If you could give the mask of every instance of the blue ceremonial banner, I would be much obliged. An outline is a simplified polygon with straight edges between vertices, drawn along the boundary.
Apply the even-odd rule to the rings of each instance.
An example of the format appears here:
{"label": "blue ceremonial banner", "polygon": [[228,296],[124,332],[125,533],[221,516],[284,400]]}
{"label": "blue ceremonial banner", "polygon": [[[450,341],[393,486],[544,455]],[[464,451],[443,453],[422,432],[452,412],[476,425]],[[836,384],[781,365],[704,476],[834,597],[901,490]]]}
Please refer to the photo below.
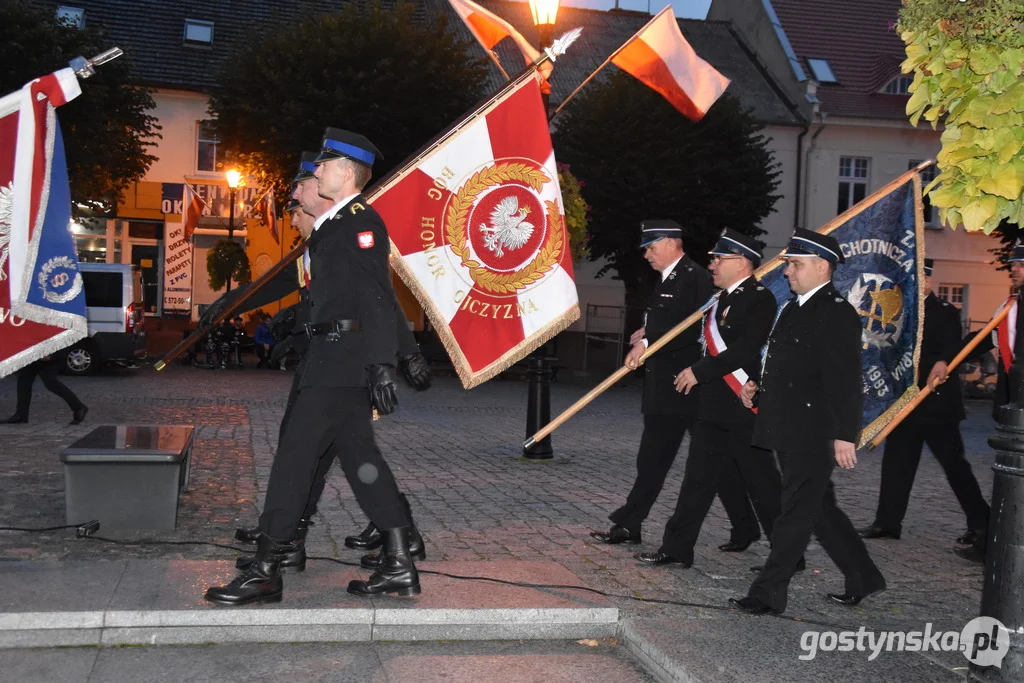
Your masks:
{"label": "blue ceremonial banner", "polygon": [[[887,424],[898,411],[918,393],[916,382],[925,292],[918,286],[923,280],[924,243],[921,218],[919,169],[914,169],[844,213],[818,232],[827,233],[837,239],[846,261],[838,266],[833,280],[836,288],[860,313],[863,326],[862,343],[862,384],[864,412],[859,447],[864,445]],[[761,276],[761,282],[771,290],[780,306],[794,297],[783,274],[786,263],[779,258],[779,264]]]}

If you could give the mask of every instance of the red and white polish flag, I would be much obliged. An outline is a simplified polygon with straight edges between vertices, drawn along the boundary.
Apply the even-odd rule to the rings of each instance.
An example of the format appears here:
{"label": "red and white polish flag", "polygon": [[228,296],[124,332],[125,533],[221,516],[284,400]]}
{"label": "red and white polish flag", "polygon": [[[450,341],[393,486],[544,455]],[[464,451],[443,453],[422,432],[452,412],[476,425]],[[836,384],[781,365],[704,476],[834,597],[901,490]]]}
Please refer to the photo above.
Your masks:
{"label": "red and white polish flag", "polygon": [[72,69],[66,68],[30,82],[18,91],[0,98],[0,378],[68,346],[87,336],[86,305],[82,276],[79,270],[75,238],[71,231],[71,198],[63,142],[55,109],[81,94],[79,83]]}
{"label": "red and white polish flag", "polygon": [[198,226],[205,206],[205,202],[202,198],[188,182],[185,182],[183,186],[183,228],[184,238],[186,242],[190,242],[194,232]]}
{"label": "red and white polish flag", "polygon": [[450,355],[465,388],[471,388],[498,374],[578,319],[579,306],[555,160],[537,78],[530,78],[490,105],[460,129],[459,133],[424,158],[417,167],[376,192],[372,204],[385,220],[392,243],[392,265],[419,300]]}
{"label": "red and white polish flag", "polygon": [[[529,66],[540,56],[540,52],[532,45],[508,22],[486,9],[471,0],[449,0],[451,5],[483,48],[489,52],[506,37],[512,38],[525,60],[525,65]],[[546,62],[537,69],[545,78],[549,77],[554,65],[550,62]]]}
{"label": "red and white polish flag", "polygon": [[705,61],[698,56],[683,36],[670,6],[667,6],[634,36],[610,61],[660,94],[684,115],[695,121],[699,121],[731,82]]}

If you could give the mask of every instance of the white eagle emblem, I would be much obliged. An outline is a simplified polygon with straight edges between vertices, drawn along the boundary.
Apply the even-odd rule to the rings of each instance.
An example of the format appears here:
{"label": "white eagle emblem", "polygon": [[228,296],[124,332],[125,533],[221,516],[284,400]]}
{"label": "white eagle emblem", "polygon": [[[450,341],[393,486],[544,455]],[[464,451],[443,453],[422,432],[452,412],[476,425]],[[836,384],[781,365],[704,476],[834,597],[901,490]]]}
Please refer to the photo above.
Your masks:
{"label": "white eagle emblem", "polygon": [[7,274],[5,268],[8,260],[9,252],[9,245],[12,227],[13,191],[13,182],[5,187],[0,187],[0,280],[7,280]]}
{"label": "white eagle emblem", "polygon": [[500,201],[491,213],[490,226],[481,222],[479,229],[484,236],[484,245],[498,256],[503,256],[505,247],[514,250],[523,247],[530,238],[535,226],[525,219],[531,211],[529,207],[520,207],[517,197],[513,195]]}

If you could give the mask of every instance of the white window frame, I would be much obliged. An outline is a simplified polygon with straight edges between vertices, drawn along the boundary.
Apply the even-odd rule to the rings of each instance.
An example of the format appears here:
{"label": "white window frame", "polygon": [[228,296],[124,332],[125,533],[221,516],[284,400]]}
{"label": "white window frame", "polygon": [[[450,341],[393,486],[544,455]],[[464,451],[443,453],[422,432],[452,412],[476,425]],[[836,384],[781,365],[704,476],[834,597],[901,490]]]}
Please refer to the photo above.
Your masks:
{"label": "white window frame", "polygon": [[909,87],[912,83],[914,78],[913,74],[901,74],[889,80],[879,91],[881,94],[898,95],[910,95]]}
{"label": "white window frame", "polygon": [[212,45],[214,37],[214,23],[209,21],[186,18],[184,24],[183,41],[187,44],[192,44],[197,45],[208,44]]}
{"label": "white window frame", "polygon": [[65,5],[58,5],[56,9],[55,15],[58,21],[62,21],[76,28],[81,29],[85,27],[85,9],[80,7]]}
{"label": "white window frame", "polygon": [[828,60],[823,58],[814,58],[808,57],[806,59],[808,67],[814,78],[820,83],[838,83],[838,79]]}
{"label": "white window frame", "polygon": [[[943,229],[937,218],[937,212],[931,204],[927,195],[922,196],[923,210],[923,217],[925,227],[933,229]],[[922,170],[921,174],[922,190],[938,176],[938,169],[936,163]],[[912,159],[908,162],[908,170],[913,169],[923,161],[919,159],[916,160]]]}
{"label": "white window frame", "polygon": [[[870,177],[871,157],[847,156],[840,156],[837,189],[837,215],[850,208],[867,196],[870,185]],[[857,187],[861,187],[863,191],[860,199],[855,200],[856,191]],[[845,207],[840,208],[840,202],[844,201],[843,193],[846,192]],[[843,188],[844,183],[847,187]]]}
{"label": "white window frame", "polygon": [[936,289],[936,296],[940,299],[949,303],[963,310],[967,302],[968,284],[960,283],[940,283]]}
{"label": "white window frame", "polygon": [[[219,146],[221,141],[211,133],[211,136],[204,137],[202,130],[210,125],[203,121],[196,121],[196,127],[195,167],[197,174],[210,174],[217,173],[217,165],[219,154]],[[200,168],[200,160],[202,156],[200,150],[204,144],[212,144],[213,148],[213,169],[208,169]]]}

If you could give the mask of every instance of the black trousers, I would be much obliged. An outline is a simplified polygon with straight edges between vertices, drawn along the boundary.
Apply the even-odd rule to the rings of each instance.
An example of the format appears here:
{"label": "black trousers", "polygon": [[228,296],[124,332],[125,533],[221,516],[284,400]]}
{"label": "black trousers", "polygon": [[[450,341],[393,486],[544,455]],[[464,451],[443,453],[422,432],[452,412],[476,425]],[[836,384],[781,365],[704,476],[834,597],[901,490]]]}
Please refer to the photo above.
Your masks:
{"label": "black trousers", "polygon": [[675,459],[686,432],[692,424],[692,418],[677,415],[645,414],[643,430],[636,460],[637,476],[625,504],[608,517],[613,523],[631,530],[639,531],[663,487],[667,474]]}
{"label": "black trousers", "polygon": [[282,437],[273,463],[263,512],[260,518],[260,530],[275,541],[286,542],[294,537],[298,521],[306,511],[318,467],[323,459],[337,457],[360,506],[373,523],[382,530],[408,526],[410,522],[401,502],[394,477],[375,442],[368,390],[363,388],[308,387],[298,391],[282,425]]}
{"label": "black trousers", "polygon": [[[760,537],[762,528],[765,537],[770,539],[772,517],[761,520],[762,514],[760,510],[756,512],[751,504],[751,495],[748,484],[739,466],[735,457],[729,456],[722,463],[717,485],[717,493],[730,521],[730,541],[741,543],[755,542]],[[775,469],[777,479],[778,469]]]}
{"label": "black trousers", "polygon": [[815,455],[777,452],[782,474],[781,513],[774,524],[771,550],[764,567],[747,593],[779,612],[786,610],[789,583],[813,533],[829,556],[845,576],[845,593],[864,595],[886,588],[884,578],[871,559],[863,542],[848,518],[837,506],[830,476],[835,465],[834,456],[830,447]]}
{"label": "black trousers", "polygon": [[76,395],[57,378],[57,360],[51,357],[47,360],[38,360],[17,371],[17,399],[16,414],[28,418],[32,395],[32,388],[37,374],[46,389],[63,399],[72,411],[78,411],[83,405]]}
{"label": "black trousers", "polygon": [[723,473],[739,479],[738,487],[746,501],[748,491],[758,516],[753,520],[753,539],[757,536],[757,518],[761,521],[768,538],[772,539],[773,523],[780,513],[781,489],[780,476],[771,453],[751,446],[753,422],[735,425],[724,425],[698,420],[693,427],[686,468],[675,511],[666,526],[660,551],[679,560],[692,563],[694,548],[702,525],[712,504],[717,489],[721,495]]}
{"label": "black trousers", "polygon": [[883,456],[880,495],[874,524],[891,532],[900,533],[924,444],[927,444],[943,469],[947,479],[967,519],[967,527],[971,530],[987,530],[990,509],[970,466],[965,457],[965,449],[958,422],[952,420],[944,422],[905,422],[896,428],[886,440]]}

